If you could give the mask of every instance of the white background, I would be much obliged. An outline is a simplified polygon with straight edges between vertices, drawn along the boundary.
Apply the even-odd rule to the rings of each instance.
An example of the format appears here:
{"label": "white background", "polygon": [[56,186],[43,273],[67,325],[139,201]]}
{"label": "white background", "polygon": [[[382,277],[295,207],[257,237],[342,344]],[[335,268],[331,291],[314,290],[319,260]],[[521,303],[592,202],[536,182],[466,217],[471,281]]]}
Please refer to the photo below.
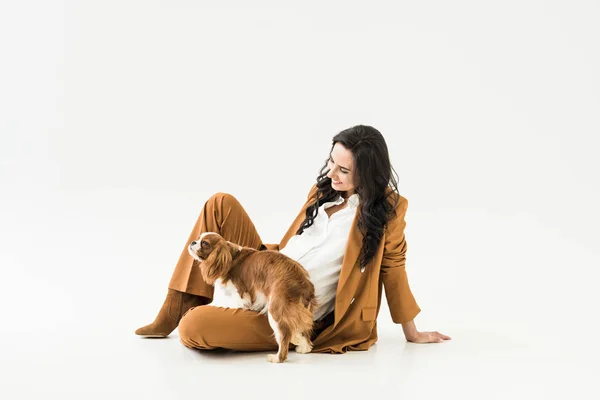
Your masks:
{"label": "white background", "polygon": [[[324,395],[352,397],[388,393],[400,398],[596,398],[599,350],[597,332],[600,204],[598,146],[600,130],[600,4],[595,1],[323,1],[285,2],[119,1],[3,1],[0,6],[0,353],[0,397],[95,398],[138,396],[161,399],[188,396],[305,396]],[[233,193],[248,211],[265,243],[278,242],[294,219],[329,152],[333,135],[355,124],[373,125],[385,136],[402,195],[409,199],[407,226],[409,282],[423,311],[415,321],[420,330],[438,330],[454,340],[436,345],[406,344],[400,326],[392,324],[385,302],[379,316],[380,340],[370,351],[339,356],[291,354],[289,364],[269,366],[265,354],[204,353],[180,345],[176,331],[166,340],[142,340],[132,331],[152,321],[162,303],[173,268],[204,202],[215,192]]]}

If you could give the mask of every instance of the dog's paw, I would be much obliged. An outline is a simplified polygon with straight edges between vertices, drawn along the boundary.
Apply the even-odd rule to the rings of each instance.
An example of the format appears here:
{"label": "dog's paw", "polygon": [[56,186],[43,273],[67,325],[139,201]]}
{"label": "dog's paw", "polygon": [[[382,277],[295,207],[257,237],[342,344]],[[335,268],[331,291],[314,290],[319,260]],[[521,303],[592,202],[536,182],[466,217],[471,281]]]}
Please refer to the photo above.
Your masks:
{"label": "dog's paw", "polygon": [[295,352],[298,353],[303,354],[307,354],[311,352],[312,348],[312,346],[306,342],[300,344],[295,347]]}
{"label": "dog's paw", "polygon": [[272,363],[280,363],[279,356],[276,354],[269,354],[268,357],[268,361]]}

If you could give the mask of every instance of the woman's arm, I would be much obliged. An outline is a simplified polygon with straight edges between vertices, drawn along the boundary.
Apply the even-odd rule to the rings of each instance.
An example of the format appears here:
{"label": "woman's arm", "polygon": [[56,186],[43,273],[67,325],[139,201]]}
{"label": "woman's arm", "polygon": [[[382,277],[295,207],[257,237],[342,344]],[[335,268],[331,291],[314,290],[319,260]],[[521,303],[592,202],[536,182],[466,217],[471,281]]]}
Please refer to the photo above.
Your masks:
{"label": "woman's arm", "polygon": [[421,310],[417,304],[409,285],[405,268],[407,245],[404,234],[405,224],[405,216],[408,204],[407,200],[401,197],[400,201],[396,208],[396,215],[393,219],[389,221],[385,235],[384,251],[381,266],[381,277],[385,290],[386,296],[392,319],[395,323],[402,324],[412,321]]}
{"label": "woman's arm", "polygon": [[385,242],[384,252],[381,269],[382,278],[389,306],[393,321],[401,324],[407,341],[417,343],[439,343],[452,338],[436,331],[432,332],[419,332],[413,320],[420,311],[410,289],[405,269],[407,245],[404,234],[405,224],[405,216],[408,203],[406,199],[402,198],[396,209],[396,217],[388,223]]}
{"label": "woman's arm", "polygon": [[403,323],[402,324],[402,328],[406,339],[409,341],[412,339],[416,338],[416,337],[418,333],[414,320],[413,320]]}

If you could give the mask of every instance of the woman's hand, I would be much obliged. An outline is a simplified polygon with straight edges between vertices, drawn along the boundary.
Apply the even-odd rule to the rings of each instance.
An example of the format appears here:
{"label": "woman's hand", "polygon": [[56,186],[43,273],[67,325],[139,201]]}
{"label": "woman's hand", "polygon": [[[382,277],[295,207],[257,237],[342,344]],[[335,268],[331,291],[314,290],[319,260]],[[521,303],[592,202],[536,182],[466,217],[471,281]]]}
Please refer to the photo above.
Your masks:
{"label": "woman's hand", "polygon": [[436,331],[432,332],[417,332],[410,336],[406,336],[407,341],[415,343],[440,343],[446,340],[452,340],[449,336],[442,334]]}
{"label": "woman's hand", "polygon": [[452,339],[448,336],[440,333],[436,331],[432,332],[419,332],[416,327],[414,320],[412,320],[401,324],[407,341],[417,343],[440,343],[446,340],[450,340]]}

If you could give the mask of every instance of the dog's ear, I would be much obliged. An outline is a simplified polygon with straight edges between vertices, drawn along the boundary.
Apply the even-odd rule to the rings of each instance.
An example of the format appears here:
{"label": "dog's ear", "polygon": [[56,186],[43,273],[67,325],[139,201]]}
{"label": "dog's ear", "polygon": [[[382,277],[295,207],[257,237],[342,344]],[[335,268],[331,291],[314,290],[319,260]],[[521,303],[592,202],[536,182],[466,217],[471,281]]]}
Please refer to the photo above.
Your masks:
{"label": "dog's ear", "polygon": [[226,243],[229,247],[232,257],[234,257],[242,250],[242,246],[239,245],[231,242],[230,241],[226,241]]}
{"label": "dog's ear", "polygon": [[216,248],[215,262],[222,267],[223,270],[226,271],[230,268],[232,261],[232,254],[230,246],[228,245],[226,241],[222,240],[218,244]]}
{"label": "dog's ear", "polygon": [[206,275],[205,279],[209,284],[214,283],[214,280],[224,277],[231,267],[233,257],[232,256],[231,249],[225,240],[220,240],[215,246],[205,261],[204,261],[207,265]]}

